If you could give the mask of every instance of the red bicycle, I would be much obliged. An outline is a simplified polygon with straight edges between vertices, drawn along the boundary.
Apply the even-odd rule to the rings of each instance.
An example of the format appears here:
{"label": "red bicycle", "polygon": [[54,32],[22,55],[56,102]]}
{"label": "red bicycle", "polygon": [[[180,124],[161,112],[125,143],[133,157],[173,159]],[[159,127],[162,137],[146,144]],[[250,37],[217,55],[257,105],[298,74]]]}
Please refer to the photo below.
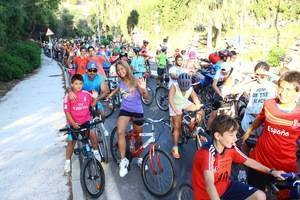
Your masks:
{"label": "red bicycle", "polygon": [[[148,118],[144,119],[137,119],[134,121],[140,121],[144,122],[143,127],[152,127],[150,132],[137,133],[133,130],[132,125],[126,135],[126,143],[127,145],[126,156],[130,163],[135,158],[140,157],[143,153],[145,149],[149,146],[148,152],[143,156],[143,160],[141,170],[143,182],[147,190],[152,194],[159,197],[164,196],[170,192],[173,189],[175,181],[175,174],[172,160],[168,154],[162,150],[157,142],[160,137],[160,132],[157,138],[154,129],[154,123],[162,123],[169,127],[169,122],[163,119],[155,120]],[[111,134],[110,145],[112,156],[116,163],[119,164],[121,158],[120,155],[118,145],[118,140],[117,127],[115,127]],[[137,144],[138,137],[149,137],[141,146]]]}

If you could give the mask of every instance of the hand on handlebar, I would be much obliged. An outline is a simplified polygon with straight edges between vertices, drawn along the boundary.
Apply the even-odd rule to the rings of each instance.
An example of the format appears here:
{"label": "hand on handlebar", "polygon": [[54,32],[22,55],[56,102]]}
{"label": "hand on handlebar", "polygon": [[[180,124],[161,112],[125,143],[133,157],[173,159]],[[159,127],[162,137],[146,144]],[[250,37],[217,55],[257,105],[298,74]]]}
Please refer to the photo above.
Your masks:
{"label": "hand on handlebar", "polygon": [[284,179],[283,174],[287,173],[281,170],[279,171],[280,170],[275,170],[273,171],[272,171],[271,175],[273,175],[276,179],[281,180],[285,180],[285,177]]}
{"label": "hand on handlebar", "polygon": [[79,124],[75,122],[72,122],[71,124],[73,128],[78,129],[80,128]]}

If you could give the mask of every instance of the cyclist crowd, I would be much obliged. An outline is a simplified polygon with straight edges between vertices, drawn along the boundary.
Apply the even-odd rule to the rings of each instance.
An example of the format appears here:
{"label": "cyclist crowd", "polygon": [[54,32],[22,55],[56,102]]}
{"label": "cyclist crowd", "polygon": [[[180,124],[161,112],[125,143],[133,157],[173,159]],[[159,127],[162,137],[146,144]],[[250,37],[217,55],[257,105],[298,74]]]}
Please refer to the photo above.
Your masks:
{"label": "cyclist crowd", "polygon": [[[192,171],[192,180],[195,200],[210,199],[266,199],[266,187],[276,179],[284,181],[284,174],[288,172],[298,173],[297,153],[298,149],[297,144],[300,132],[300,72],[282,68],[278,76],[273,74],[267,62],[258,62],[253,69],[253,74],[246,75],[241,72],[243,65],[237,60],[238,52],[232,49],[226,49],[211,53],[207,59],[199,59],[196,50],[192,49],[188,51],[176,49],[173,56],[168,57],[171,53],[168,47],[168,38],[165,38],[156,53],[155,60],[157,68],[157,86],[163,83],[165,76],[169,77],[168,88],[169,115],[171,119],[173,145],[171,154],[175,160],[182,157],[178,145],[182,129],[183,113],[187,111],[195,111],[203,121],[203,127],[210,137],[204,145],[195,153]],[[61,62],[68,68],[71,78],[71,84],[64,101],[64,109],[68,123],[72,128],[86,127],[91,119],[90,106],[97,106],[98,114],[105,118],[104,108],[100,101],[113,99],[115,95],[120,94],[122,99],[117,122],[118,144],[121,158],[119,175],[123,178],[128,172],[129,161],[126,157],[126,131],[129,123],[133,121],[133,127],[136,132],[142,133],[142,122],[134,119],[144,118],[142,99],[150,99],[146,86],[148,77],[151,73],[149,60],[151,59],[148,48],[149,42],[144,40],[142,46],[132,46],[120,43],[113,43],[107,46],[91,40],[83,41],[75,41],[57,40],[50,44],[44,44],[45,53],[50,54],[55,59]],[[247,168],[248,184],[230,180],[232,163],[244,164]],[[68,145],[66,154],[65,173],[71,173],[70,159],[74,148],[76,136],[71,134],[68,139]],[[293,189],[279,191],[277,195],[278,199],[287,199],[298,198],[300,192]],[[90,137],[95,157],[101,162],[101,157],[97,149],[97,137],[91,128]],[[243,102],[242,106],[234,107],[234,112],[227,112],[227,106],[237,102]],[[118,77],[118,81],[113,89],[109,85],[111,77]],[[138,138],[137,144],[142,146],[142,139]],[[138,159],[139,166],[143,160],[141,155]],[[103,125],[102,130],[107,132]]]}

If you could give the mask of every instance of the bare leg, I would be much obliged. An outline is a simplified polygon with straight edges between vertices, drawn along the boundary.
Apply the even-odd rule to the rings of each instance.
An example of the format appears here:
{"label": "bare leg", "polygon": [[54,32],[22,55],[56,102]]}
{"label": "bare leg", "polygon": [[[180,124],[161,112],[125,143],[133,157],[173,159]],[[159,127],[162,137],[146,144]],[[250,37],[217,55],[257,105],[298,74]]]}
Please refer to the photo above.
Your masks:
{"label": "bare leg", "polygon": [[[135,124],[133,124],[133,128],[136,133],[142,133],[143,131],[143,127]],[[137,142],[139,146],[142,146],[142,137],[140,136],[137,137]],[[140,153],[139,157],[143,156],[141,154]]]}
{"label": "bare leg", "polygon": [[118,140],[118,144],[121,157],[121,159],[125,158],[126,152],[126,141],[125,134],[128,124],[130,120],[130,117],[124,116],[120,116],[118,119],[117,124]]}
{"label": "bare leg", "polygon": [[212,110],[210,114],[210,116],[207,122],[208,131],[209,130],[211,130],[211,126],[213,121],[217,116],[217,114],[218,110]]}
{"label": "bare leg", "polygon": [[71,159],[74,149],[76,142],[77,141],[69,141],[67,145],[66,152],[66,160],[71,160]]}

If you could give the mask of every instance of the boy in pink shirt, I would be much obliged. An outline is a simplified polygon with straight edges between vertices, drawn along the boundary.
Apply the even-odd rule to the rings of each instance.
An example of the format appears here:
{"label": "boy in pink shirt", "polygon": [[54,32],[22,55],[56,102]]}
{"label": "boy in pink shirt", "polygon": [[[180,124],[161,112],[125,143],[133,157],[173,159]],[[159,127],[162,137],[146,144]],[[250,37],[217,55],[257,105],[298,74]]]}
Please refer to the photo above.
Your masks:
{"label": "boy in pink shirt", "polygon": [[[83,77],[79,74],[75,74],[71,79],[71,84],[72,90],[76,95],[76,100],[70,100],[68,95],[65,96],[64,101],[64,110],[68,123],[72,128],[77,129],[81,127],[89,127],[89,123],[91,119],[90,106],[95,106],[97,102],[97,93],[90,94],[89,92],[82,90],[83,84]],[[66,151],[65,173],[71,172],[71,164],[70,160],[73,153],[76,142],[73,137],[72,139],[73,134],[72,132],[69,140],[68,138],[68,143]],[[93,151],[95,158],[101,161],[100,155],[98,149],[98,143],[95,131],[91,129],[89,134],[91,142],[93,147]]]}

